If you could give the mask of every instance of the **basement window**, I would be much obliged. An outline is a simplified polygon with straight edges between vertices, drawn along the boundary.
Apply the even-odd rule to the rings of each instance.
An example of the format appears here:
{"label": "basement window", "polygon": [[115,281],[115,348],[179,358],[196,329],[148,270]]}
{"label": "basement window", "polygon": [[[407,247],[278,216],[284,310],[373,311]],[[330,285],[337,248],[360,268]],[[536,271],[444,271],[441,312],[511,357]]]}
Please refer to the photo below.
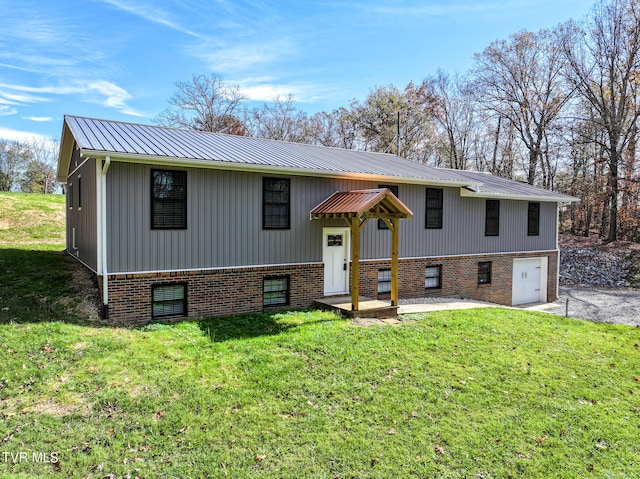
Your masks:
{"label": "basement window", "polygon": [[168,316],[186,316],[186,284],[180,283],[178,284],[172,284],[154,285],[152,288],[152,318],[158,318]]}
{"label": "basement window", "polygon": [[289,304],[289,276],[281,276],[279,277],[272,277],[264,278],[263,287],[263,307],[281,306],[285,306]]}
{"label": "basement window", "polygon": [[492,262],[478,262],[478,279],[477,281],[478,285],[487,284],[491,284],[492,268]]}
{"label": "basement window", "polygon": [[441,265],[431,266],[426,267],[425,272],[425,289],[437,289],[441,288]]}
{"label": "basement window", "polygon": [[378,285],[377,289],[378,293],[391,293],[391,269],[380,269],[378,272]]}

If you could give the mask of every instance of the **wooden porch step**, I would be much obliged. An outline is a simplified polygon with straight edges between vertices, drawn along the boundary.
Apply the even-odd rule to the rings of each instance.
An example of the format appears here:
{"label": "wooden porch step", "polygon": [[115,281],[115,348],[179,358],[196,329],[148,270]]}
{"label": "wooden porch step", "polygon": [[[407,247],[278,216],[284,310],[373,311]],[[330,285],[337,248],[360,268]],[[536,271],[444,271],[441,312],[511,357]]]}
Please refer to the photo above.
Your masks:
{"label": "wooden porch step", "polygon": [[321,309],[326,309],[340,312],[344,316],[354,318],[397,318],[398,314],[398,306],[392,306],[390,301],[384,301],[363,297],[359,297],[359,309],[356,311],[352,311],[351,296],[329,296],[314,301],[314,307]]}

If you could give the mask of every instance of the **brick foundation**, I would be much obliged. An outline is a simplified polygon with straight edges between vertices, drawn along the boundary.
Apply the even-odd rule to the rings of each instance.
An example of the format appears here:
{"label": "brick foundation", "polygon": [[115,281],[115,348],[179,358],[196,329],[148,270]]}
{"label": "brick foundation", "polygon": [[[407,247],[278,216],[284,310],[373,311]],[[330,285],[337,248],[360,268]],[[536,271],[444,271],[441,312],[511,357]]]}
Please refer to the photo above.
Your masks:
{"label": "brick foundation", "polygon": [[114,275],[109,277],[109,323],[131,326],[145,324],[152,320],[152,286],[160,284],[183,283],[187,285],[187,317],[163,317],[162,320],[188,319],[237,314],[268,310],[263,307],[263,282],[265,277],[288,276],[290,290],[288,307],[295,308],[309,307],[314,300],[323,296],[323,263],[313,264],[275,266],[252,268],[233,268],[214,270],[198,270],[183,272],[153,273]]}
{"label": "brick foundation", "polygon": [[[558,253],[554,251],[544,252],[513,254],[494,254],[467,256],[401,259],[399,263],[399,299],[427,297],[450,297],[486,301],[506,305],[512,305],[512,279],[514,258],[548,258],[547,301],[554,301],[557,297],[557,275]],[[388,293],[378,294],[378,269],[390,268],[390,261],[362,261],[360,267],[360,295],[378,299],[385,299],[389,297]],[[441,287],[437,289],[425,289],[424,284],[425,267],[441,265]],[[492,279],[491,284],[478,285],[478,262],[492,261]]]}
{"label": "brick foundation", "polygon": [[[109,277],[109,323],[114,324],[133,326],[147,323],[152,320],[152,286],[161,284],[184,283],[187,289],[187,313],[185,317],[161,318],[167,320],[189,319],[256,312],[270,309],[263,307],[263,282],[265,277],[289,276],[289,303],[286,307],[297,308],[310,307],[315,300],[324,296],[324,267],[322,263],[309,264],[273,266],[252,268],[234,268],[180,272],[113,275]],[[400,259],[399,264],[399,299],[427,297],[451,297],[487,301],[505,305],[512,305],[512,279],[514,258],[548,257],[547,298],[550,302],[557,298],[557,275],[558,255],[556,251],[514,254],[495,254],[449,257]],[[378,294],[378,269],[391,268],[388,260],[375,261],[362,261],[360,267],[360,295],[385,300],[390,294]],[[424,283],[425,267],[441,265],[441,287],[437,289],[425,289]],[[478,285],[478,262],[492,261],[492,284]]]}

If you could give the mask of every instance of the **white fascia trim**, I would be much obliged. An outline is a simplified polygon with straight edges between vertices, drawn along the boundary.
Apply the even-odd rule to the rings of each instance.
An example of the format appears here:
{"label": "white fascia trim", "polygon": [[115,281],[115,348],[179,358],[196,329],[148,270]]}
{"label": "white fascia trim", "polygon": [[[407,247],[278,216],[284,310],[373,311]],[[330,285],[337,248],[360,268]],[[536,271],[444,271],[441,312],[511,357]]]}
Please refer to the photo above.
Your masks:
{"label": "white fascia trim", "polygon": [[307,176],[370,181],[382,181],[401,184],[414,184],[457,187],[470,186],[475,187],[475,183],[464,180],[447,180],[417,177],[402,177],[398,176],[311,169],[268,165],[237,163],[224,161],[155,156],[118,153],[114,154],[104,151],[82,150],[82,155],[98,158],[102,158],[106,156],[111,156],[111,160],[130,163],[171,166],[176,167],[187,167],[274,174],[285,174],[295,176]]}
{"label": "white fascia trim", "polygon": [[462,186],[460,189],[460,197],[495,199],[543,202],[549,202],[554,203],[567,204],[580,201],[580,199],[575,197],[567,196],[560,198],[555,198],[547,196],[526,195],[506,194],[475,191],[471,191]]}
{"label": "white fascia trim", "polygon": [[324,265],[322,261],[317,262],[293,263],[266,264],[260,265],[242,265],[219,267],[198,268],[194,268],[171,270],[159,270],[139,271],[117,272],[110,272],[108,276],[125,275],[148,275],[178,273],[188,273],[196,271],[209,272],[227,270],[254,269],[261,268],[287,267],[296,266]]}

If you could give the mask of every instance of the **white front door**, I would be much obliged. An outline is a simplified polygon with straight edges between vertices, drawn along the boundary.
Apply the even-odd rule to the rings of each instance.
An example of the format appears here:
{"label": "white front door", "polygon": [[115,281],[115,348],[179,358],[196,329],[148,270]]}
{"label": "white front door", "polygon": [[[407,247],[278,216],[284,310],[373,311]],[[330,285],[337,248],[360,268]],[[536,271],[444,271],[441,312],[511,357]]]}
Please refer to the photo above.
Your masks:
{"label": "white front door", "polygon": [[546,293],[547,279],[547,257],[541,258],[531,258],[513,259],[513,266],[512,297],[512,304],[515,305],[537,302],[546,302],[547,298]]}
{"label": "white front door", "polygon": [[350,232],[349,228],[323,228],[323,252],[324,274],[324,295],[348,294],[348,288],[349,242],[349,236]]}

